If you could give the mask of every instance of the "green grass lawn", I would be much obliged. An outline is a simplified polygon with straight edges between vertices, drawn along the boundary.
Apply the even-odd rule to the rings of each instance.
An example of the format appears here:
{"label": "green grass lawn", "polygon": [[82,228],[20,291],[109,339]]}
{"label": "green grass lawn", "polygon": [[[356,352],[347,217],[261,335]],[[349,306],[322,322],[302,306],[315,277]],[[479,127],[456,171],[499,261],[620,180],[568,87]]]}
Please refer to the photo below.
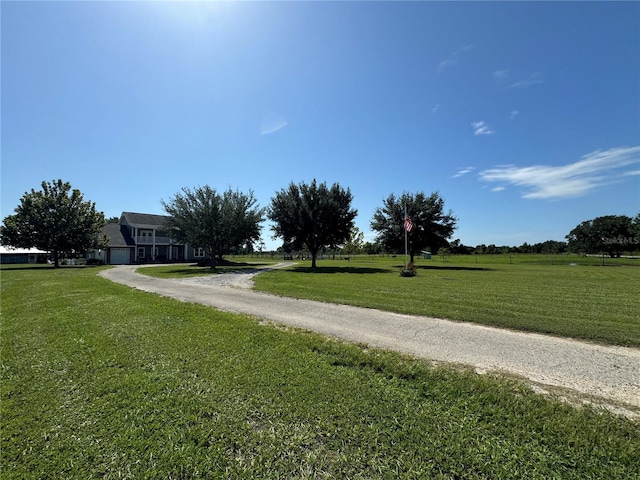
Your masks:
{"label": "green grass lawn", "polygon": [[439,258],[416,261],[417,276],[406,278],[399,275],[404,259],[364,257],[350,260],[322,260],[314,272],[306,261],[288,269],[266,272],[254,278],[256,289],[280,295],[456,320],[469,321],[495,326],[590,340],[602,343],[635,346],[640,346],[640,268],[633,266],[596,266],[572,265],[572,260],[551,264],[547,256],[537,256],[538,264],[521,256],[519,263],[508,263],[508,255],[494,260],[487,258],[477,264],[472,256],[452,258],[444,262]]}
{"label": "green grass lawn", "polygon": [[[1,394],[0,467],[3,479],[114,478],[374,478],[494,479],[599,478],[633,479],[640,478],[640,428],[637,423],[587,408],[577,409],[548,397],[538,396],[516,382],[438,366],[394,354],[346,344],[286,328],[259,325],[254,319],[168,299],[118,285],[96,276],[97,268],[1,270]],[[373,271],[358,277],[385,273]],[[420,279],[432,272],[420,271]]]}
{"label": "green grass lawn", "polygon": [[275,261],[252,259],[250,263],[237,260],[238,265],[226,265],[218,266],[214,269],[207,267],[202,267],[191,264],[159,265],[161,266],[141,266],[137,272],[157,278],[180,278],[197,276],[214,275],[266,267],[276,263]]}

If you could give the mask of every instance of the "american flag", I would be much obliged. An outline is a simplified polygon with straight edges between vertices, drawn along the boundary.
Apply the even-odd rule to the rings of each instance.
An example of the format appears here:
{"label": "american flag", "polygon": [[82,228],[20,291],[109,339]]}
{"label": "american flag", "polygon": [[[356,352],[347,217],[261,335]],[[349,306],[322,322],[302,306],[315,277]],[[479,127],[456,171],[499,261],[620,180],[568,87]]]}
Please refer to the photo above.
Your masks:
{"label": "american flag", "polygon": [[412,231],[413,225],[411,218],[408,215],[405,217],[404,226],[405,230],[408,232]]}

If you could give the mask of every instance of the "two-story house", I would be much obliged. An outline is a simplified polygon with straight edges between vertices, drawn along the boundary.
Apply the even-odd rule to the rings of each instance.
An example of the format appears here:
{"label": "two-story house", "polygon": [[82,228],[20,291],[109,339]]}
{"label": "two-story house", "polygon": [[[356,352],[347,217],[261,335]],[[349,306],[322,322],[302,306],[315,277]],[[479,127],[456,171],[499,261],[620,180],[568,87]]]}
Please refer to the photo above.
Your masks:
{"label": "two-story house", "polygon": [[187,244],[179,243],[173,239],[165,229],[167,217],[162,215],[127,212],[123,212],[118,223],[113,223],[105,225],[104,232],[108,238],[108,245],[105,249],[93,253],[92,257],[107,264],[128,264],[132,263],[198,261],[204,257],[204,251],[200,248],[195,248]]}

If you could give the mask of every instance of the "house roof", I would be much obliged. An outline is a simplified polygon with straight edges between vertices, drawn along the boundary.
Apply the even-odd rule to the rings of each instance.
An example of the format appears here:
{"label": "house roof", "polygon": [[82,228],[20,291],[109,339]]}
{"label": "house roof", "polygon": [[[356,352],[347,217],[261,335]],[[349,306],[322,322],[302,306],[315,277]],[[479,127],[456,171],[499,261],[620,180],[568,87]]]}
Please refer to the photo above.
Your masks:
{"label": "house roof", "polygon": [[2,245],[4,246],[0,246],[0,254],[9,254],[13,255],[28,254],[44,254],[48,253],[48,252],[35,248],[15,248],[8,246]]}
{"label": "house roof", "polygon": [[128,230],[119,224],[111,223],[107,223],[103,229],[103,233],[107,235],[108,239],[108,247],[120,247],[133,246],[134,242]]}
{"label": "house roof", "polygon": [[128,225],[138,228],[154,228],[159,229],[163,228],[166,222],[169,217],[163,215],[149,214],[130,212],[123,212],[121,218],[121,222],[123,217]]}

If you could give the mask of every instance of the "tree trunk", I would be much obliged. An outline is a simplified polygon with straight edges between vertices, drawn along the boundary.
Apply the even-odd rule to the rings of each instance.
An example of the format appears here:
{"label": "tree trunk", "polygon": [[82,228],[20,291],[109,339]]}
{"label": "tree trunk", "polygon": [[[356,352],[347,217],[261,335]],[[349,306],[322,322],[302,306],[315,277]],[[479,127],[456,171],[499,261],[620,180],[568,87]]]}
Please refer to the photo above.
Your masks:
{"label": "tree trunk", "polygon": [[54,268],[59,268],[59,253],[58,251],[54,251],[53,253],[54,259]]}
{"label": "tree trunk", "polygon": [[318,268],[317,267],[316,263],[317,251],[314,251],[310,252],[312,257],[312,261],[311,268],[316,269],[314,268]]}
{"label": "tree trunk", "polygon": [[210,260],[210,267],[211,269],[215,269],[216,267],[216,259],[214,255],[211,255]]}

